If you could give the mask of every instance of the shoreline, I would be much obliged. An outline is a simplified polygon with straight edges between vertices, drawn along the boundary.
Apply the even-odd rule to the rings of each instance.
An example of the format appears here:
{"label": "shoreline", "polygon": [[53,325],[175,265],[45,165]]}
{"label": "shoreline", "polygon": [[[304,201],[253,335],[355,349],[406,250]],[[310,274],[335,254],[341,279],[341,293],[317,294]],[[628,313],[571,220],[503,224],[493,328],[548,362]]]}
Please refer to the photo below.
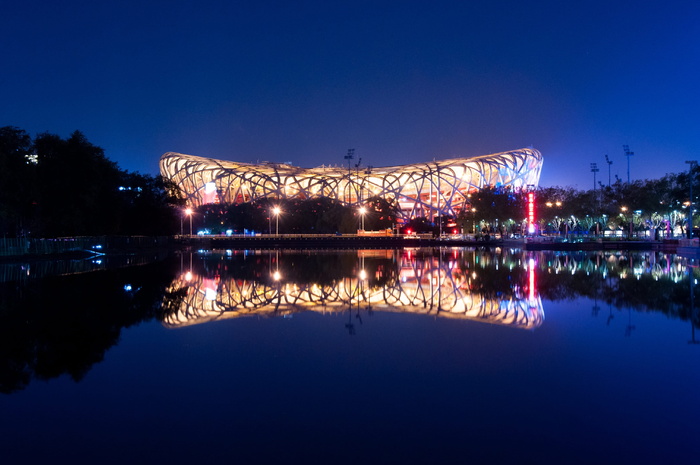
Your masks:
{"label": "shoreline", "polygon": [[[316,248],[359,249],[382,249],[456,247],[495,248],[503,247],[534,251],[544,250],[561,251],[588,251],[621,250],[655,251],[700,256],[700,247],[691,247],[679,244],[679,240],[604,240],[598,239],[568,242],[528,238],[479,240],[467,238],[441,239],[426,236],[394,236],[281,234],[277,235],[243,236],[167,236],[153,237],[135,236],[131,237],[117,236],[84,237],[51,239],[21,239],[27,245],[23,247],[2,247],[4,241],[0,240],[0,262],[21,260],[64,259],[82,259],[104,255],[117,255],[146,253],[158,250],[180,250],[184,248],[211,249],[264,249],[287,248],[310,249]],[[4,240],[15,242],[19,239]]]}

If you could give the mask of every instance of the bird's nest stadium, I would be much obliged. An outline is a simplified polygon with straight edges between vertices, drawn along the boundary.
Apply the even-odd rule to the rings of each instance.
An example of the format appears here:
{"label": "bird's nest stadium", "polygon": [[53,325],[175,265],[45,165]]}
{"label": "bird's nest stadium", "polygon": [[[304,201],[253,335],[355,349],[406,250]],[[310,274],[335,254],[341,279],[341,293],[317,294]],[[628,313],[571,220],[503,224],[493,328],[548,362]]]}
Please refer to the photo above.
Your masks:
{"label": "bird's nest stadium", "polygon": [[326,197],[350,206],[361,206],[367,199],[377,196],[396,203],[400,210],[399,217],[406,219],[418,217],[455,216],[468,205],[470,195],[487,186],[521,189],[538,184],[543,161],[541,153],[531,147],[516,150],[474,157],[458,158],[399,166],[362,168],[358,167],[322,166],[314,168],[302,168],[282,163],[260,163],[256,164],[227,161],[169,152],[160,157],[160,170],[163,177],[175,183],[180,189],[190,207],[214,203],[234,204],[266,199],[308,199]]}

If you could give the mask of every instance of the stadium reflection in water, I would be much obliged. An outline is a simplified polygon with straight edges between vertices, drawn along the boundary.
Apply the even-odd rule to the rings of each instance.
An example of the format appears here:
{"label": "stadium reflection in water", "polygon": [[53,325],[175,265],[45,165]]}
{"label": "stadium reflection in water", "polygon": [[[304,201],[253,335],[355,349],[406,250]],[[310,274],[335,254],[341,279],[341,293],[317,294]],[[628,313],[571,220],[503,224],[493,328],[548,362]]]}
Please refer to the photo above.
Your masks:
{"label": "stadium reflection in water", "polygon": [[[170,309],[163,322],[169,328],[219,319],[253,315],[284,316],[303,311],[334,313],[352,310],[361,318],[360,313],[377,311],[411,313],[479,321],[531,330],[541,325],[544,317],[542,305],[535,288],[534,267],[530,266],[523,276],[516,272],[522,264],[523,257],[511,256],[504,262],[497,256],[459,251],[432,255],[413,251],[384,251],[361,250],[350,253],[315,255],[320,260],[317,264],[323,272],[305,279],[297,270],[311,255],[295,252],[206,252],[198,266],[189,267],[191,256],[183,259],[183,270],[168,291],[165,306]],[[508,268],[504,274],[508,284],[502,289],[484,287],[484,274],[489,275],[504,265]],[[230,271],[248,261],[256,264],[249,275],[243,276]]]}
{"label": "stadium reflection in water", "polygon": [[[0,402],[4,463],[50,463],[58,458],[70,463],[171,463],[465,463],[696,463],[699,346],[693,344],[698,323],[697,270],[692,260],[656,252],[559,253],[512,250],[428,249],[424,250],[300,251],[198,251],[125,268],[106,259],[100,271],[54,276],[49,272],[66,273],[70,268],[23,267],[17,275],[7,263],[0,321]],[[217,431],[225,433],[224,440],[212,439]]]}
{"label": "stadium reflection in water", "polygon": [[167,291],[163,306],[163,325],[172,328],[223,319],[247,316],[286,316],[305,311],[322,313],[355,312],[357,317],[377,311],[432,315],[436,317],[470,320],[530,330],[542,326],[544,319],[542,296],[551,300],[575,297],[589,297],[596,300],[594,312],[598,310],[597,300],[614,306],[657,310],[682,316],[687,303],[682,298],[676,303],[664,288],[678,282],[694,270],[682,258],[658,253],[570,253],[509,251],[495,254],[489,251],[468,249],[444,249],[439,252],[435,250],[368,250],[323,252],[277,251],[204,251],[181,255],[181,271]]}

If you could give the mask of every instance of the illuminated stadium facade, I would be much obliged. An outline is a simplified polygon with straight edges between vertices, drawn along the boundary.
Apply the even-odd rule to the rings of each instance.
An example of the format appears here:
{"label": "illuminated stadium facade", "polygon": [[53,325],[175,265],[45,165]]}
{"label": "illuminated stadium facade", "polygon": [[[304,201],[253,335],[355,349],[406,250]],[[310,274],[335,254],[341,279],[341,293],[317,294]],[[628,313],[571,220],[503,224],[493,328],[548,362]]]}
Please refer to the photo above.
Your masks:
{"label": "illuminated stadium facade", "polygon": [[186,197],[188,205],[192,207],[214,203],[234,204],[266,199],[305,199],[327,197],[351,206],[361,206],[367,199],[377,196],[399,204],[401,217],[405,219],[417,217],[456,216],[467,204],[469,195],[486,186],[500,186],[518,189],[538,184],[543,160],[539,151],[531,148],[467,158],[458,158],[392,167],[353,168],[324,166],[313,168],[301,168],[287,164],[273,163],[252,164],[212,159],[170,152],[163,155],[160,161],[160,173],[179,187]]}

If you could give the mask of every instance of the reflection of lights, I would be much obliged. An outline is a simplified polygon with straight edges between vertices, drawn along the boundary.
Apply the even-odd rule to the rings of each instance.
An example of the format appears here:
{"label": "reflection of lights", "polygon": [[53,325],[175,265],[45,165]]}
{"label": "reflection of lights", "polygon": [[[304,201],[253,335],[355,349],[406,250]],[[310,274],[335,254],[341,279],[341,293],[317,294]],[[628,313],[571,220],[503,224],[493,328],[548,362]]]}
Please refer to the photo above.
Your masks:
{"label": "reflection of lights", "polygon": [[[535,300],[528,300],[528,291],[519,283],[511,283],[510,289],[504,297],[488,296],[472,292],[473,287],[464,279],[470,277],[474,269],[463,269],[460,263],[434,260],[419,260],[413,263],[402,261],[394,263],[398,270],[407,271],[403,275],[399,273],[400,283],[393,280],[380,287],[368,286],[365,280],[376,271],[365,268],[358,261],[354,275],[349,275],[334,286],[311,283],[281,283],[281,273],[273,267],[268,269],[268,283],[237,279],[233,280],[217,273],[215,278],[205,278],[199,274],[193,274],[191,282],[184,282],[184,272],[180,275],[179,286],[188,290],[178,313],[167,317],[167,324],[175,326],[192,323],[200,317],[233,318],[250,312],[263,314],[272,313],[280,315],[290,312],[310,310],[324,312],[340,310],[348,301],[355,303],[366,301],[368,305],[385,308],[389,311],[406,311],[419,314],[438,304],[448,317],[461,317],[526,328],[539,326],[543,315],[540,303],[532,285],[530,291]],[[511,262],[484,258],[482,265],[485,269],[500,263],[502,268],[506,268]],[[528,260],[523,260],[523,266],[527,268]],[[224,286],[218,285],[221,279]]]}
{"label": "reflection of lights", "polygon": [[535,274],[534,270],[535,266],[535,262],[534,259],[530,258],[528,264],[529,289],[529,297],[530,301],[535,299]]}

